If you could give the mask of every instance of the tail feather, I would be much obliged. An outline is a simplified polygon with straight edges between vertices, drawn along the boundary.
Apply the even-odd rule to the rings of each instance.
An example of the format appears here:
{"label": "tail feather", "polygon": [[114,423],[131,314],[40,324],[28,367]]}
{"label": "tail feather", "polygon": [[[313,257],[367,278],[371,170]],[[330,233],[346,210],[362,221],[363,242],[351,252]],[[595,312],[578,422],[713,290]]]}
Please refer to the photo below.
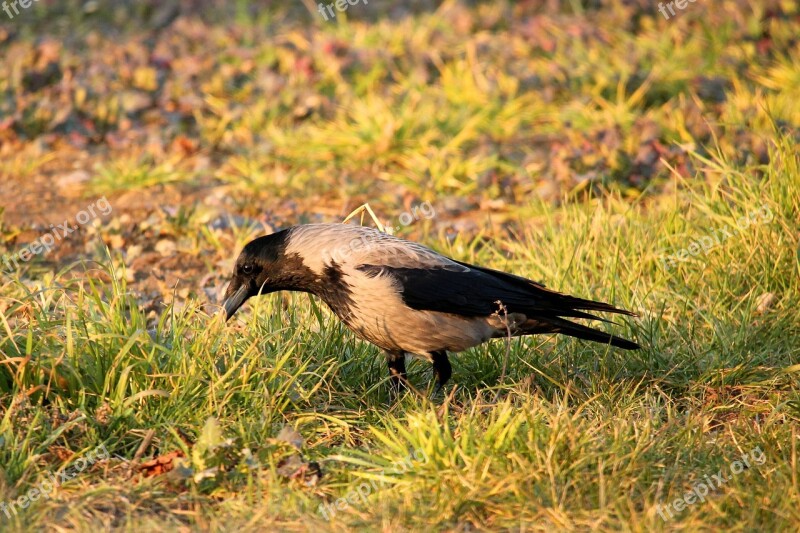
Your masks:
{"label": "tail feather", "polygon": [[[629,316],[638,316],[636,313],[615,307],[607,303],[580,298],[553,291],[550,291],[553,296],[552,307],[557,310],[559,315],[581,318],[586,318],[577,310],[614,313]],[[574,315],[567,313],[575,313]]]}
{"label": "tail feather", "polygon": [[546,320],[551,327],[547,329],[548,332],[559,333],[578,338],[611,345],[620,348],[630,350],[641,349],[640,345],[632,341],[601,331],[557,317],[547,318]]}

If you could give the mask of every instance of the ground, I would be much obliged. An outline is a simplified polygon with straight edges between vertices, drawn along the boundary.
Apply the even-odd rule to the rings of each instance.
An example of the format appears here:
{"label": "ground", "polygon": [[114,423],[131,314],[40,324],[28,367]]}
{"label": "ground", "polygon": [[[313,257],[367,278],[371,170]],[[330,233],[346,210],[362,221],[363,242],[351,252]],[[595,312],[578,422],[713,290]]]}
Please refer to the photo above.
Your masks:
{"label": "ground", "polygon": [[[203,2],[42,2],[0,14],[0,530],[259,531],[263,530],[796,530],[800,522],[797,448],[800,413],[800,104],[800,6],[797,1],[648,2],[613,0],[498,2],[357,2],[324,17],[315,3]],[[391,231],[462,260],[528,276],[554,289],[615,304],[639,314],[603,326],[644,346],[633,353],[552,335],[494,342],[453,357],[454,376],[442,395],[433,393],[430,365],[411,362],[409,379],[423,392],[393,399],[379,350],[356,340],[320,303],[304,295],[277,294],[253,300],[227,325],[218,314],[221,294],[239,250],[249,239],[293,223],[340,221],[365,202]]]}

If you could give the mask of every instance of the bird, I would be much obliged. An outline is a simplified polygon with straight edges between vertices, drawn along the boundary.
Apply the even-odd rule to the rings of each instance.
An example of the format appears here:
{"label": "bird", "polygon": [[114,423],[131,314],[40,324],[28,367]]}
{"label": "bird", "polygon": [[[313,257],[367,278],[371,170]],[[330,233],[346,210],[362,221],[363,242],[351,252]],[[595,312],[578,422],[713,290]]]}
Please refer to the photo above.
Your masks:
{"label": "bird", "polygon": [[305,292],[321,299],[356,336],[378,347],[385,353],[391,383],[396,390],[407,388],[406,355],[432,362],[437,392],[450,380],[453,371],[447,354],[460,352],[496,338],[537,334],[556,333],[630,350],[640,349],[638,343],[574,322],[570,319],[606,320],[587,311],[637,316],[632,312],[601,302],[576,297],[550,290],[542,284],[517,275],[455,260],[422,245],[369,227],[342,223],[298,225],[256,238],[246,244],[237,259],[222,305],[227,322],[249,298],[279,291]]}

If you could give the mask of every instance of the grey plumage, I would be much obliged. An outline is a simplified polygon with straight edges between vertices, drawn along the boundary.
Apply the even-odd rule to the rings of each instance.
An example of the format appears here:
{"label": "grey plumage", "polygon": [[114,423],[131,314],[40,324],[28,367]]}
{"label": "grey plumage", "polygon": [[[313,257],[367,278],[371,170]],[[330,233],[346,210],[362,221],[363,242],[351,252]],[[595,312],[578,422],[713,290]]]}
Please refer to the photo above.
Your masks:
{"label": "grey plumage", "polygon": [[398,280],[386,273],[373,276],[358,267],[369,265],[384,265],[400,268],[439,268],[454,271],[464,271],[468,269],[423,246],[366,227],[340,224],[321,224],[294,227],[291,231],[286,250],[287,255],[298,254],[322,283],[325,279],[325,268],[334,265],[341,271],[343,280],[347,284],[352,304],[336,315],[362,338],[388,351],[400,351],[429,358],[429,353],[436,350],[461,351],[491,338],[491,330],[481,318],[466,318],[448,314],[411,309],[403,303]]}
{"label": "grey plumage", "polygon": [[570,318],[601,319],[585,311],[597,311],[633,314],[604,303],[581,299],[548,290],[540,284],[521,277],[452,260],[425,247],[366,227],[341,224],[313,224],[298,226],[256,239],[247,244],[237,260],[234,274],[226,294],[225,308],[228,318],[251,296],[282,290],[309,292],[320,297],[347,326],[359,336],[385,350],[394,382],[401,385],[405,378],[404,356],[408,354],[425,358],[433,362],[440,387],[450,377],[450,367],[446,352],[459,352],[510,332],[514,335],[555,332],[630,349],[639,348],[636,343],[566,320]]}

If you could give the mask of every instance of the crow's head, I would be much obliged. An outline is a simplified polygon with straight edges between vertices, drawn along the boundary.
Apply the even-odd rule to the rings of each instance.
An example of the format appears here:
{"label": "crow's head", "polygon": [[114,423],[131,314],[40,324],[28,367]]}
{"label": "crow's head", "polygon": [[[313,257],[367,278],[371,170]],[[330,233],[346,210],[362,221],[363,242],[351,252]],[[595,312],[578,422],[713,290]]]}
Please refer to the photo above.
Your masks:
{"label": "crow's head", "polygon": [[248,298],[261,294],[265,294],[289,288],[285,286],[284,264],[284,253],[288,229],[266,236],[260,237],[248,243],[242,251],[236,261],[233,274],[225,295],[224,306],[227,321],[241,307]]}

